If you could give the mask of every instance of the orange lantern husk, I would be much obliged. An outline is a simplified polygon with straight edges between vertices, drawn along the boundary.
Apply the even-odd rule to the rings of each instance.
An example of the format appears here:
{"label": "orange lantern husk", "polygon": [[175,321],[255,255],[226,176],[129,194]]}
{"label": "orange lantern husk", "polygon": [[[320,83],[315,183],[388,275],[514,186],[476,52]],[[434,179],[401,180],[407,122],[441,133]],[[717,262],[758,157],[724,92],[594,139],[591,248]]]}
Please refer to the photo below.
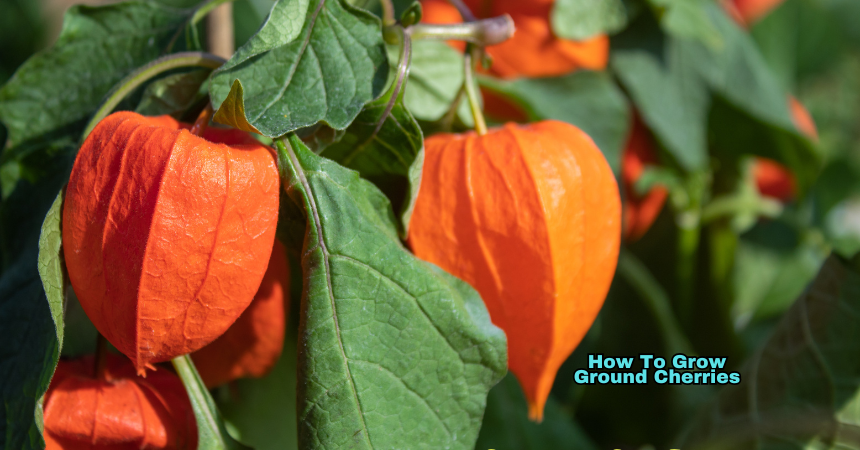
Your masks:
{"label": "orange lantern husk", "polygon": [[102,335],[132,360],[141,375],[155,363],[198,350],[224,333],[249,305],[262,281],[273,245],[279,205],[279,176],[271,149],[258,143],[222,144],[193,135],[169,116],[150,118],[129,112],[118,112],[101,121],[85,141],[74,164],[66,192],[63,213],[63,248],[70,281],[85,312]]}
{"label": "orange lantern husk", "polygon": [[159,370],[144,378],[136,376],[134,366],[125,356],[106,354],[106,368],[101,377],[95,377],[93,356],[70,361],[60,361],[45,398],[44,407],[44,434],[47,450],[85,450],[150,449],[179,450],[197,447],[197,429],[192,407],[183,385],[177,376],[166,370]]}
{"label": "orange lantern husk", "polygon": [[[517,28],[514,36],[501,44],[487,47],[487,52],[494,59],[490,72],[502,78],[558,76],[580,69],[603,70],[608,63],[609,47],[609,38],[602,34],[583,41],[575,41],[556,37],[552,31],[550,17],[553,2],[545,0],[519,1],[502,0],[484,1],[469,0],[465,2],[479,19],[506,14],[510,14]],[[423,22],[436,24],[457,23],[461,22],[462,18],[454,7],[444,0],[422,0]],[[462,50],[464,44],[455,42],[454,47]]]}
{"label": "orange lantern husk", "polygon": [[602,153],[585,133],[571,125],[553,120],[526,125],[508,124],[481,136],[473,132],[460,135],[440,134],[426,139],[424,173],[410,228],[408,241],[415,254],[470,283],[482,296],[493,322],[507,333],[509,369],[518,377],[528,402],[530,418],[539,422],[557,370],[586,334],[603,303],[616,267],[620,241],[620,202],[617,183]]}

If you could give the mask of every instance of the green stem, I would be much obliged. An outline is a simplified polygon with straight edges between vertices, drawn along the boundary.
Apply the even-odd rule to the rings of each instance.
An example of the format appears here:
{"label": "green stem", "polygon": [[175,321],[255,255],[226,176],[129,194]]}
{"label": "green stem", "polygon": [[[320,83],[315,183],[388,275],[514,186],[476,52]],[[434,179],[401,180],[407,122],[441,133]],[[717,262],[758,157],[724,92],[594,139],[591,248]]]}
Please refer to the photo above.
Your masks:
{"label": "green stem", "polygon": [[183,67],[202,67],[214,70],[222,65],[225,60],[217,56],[201,52],[182,52],[160,58],[138,69],[117,84],[87,125],[82,138],[86,138],[99,122],[112,112],[117,105],[128,95],[137,88],[147,81],[167,71]]}
{"label": "green stem", "polygon": [[189,355],[184,355],[175,358],[171,361],[185,387],[195,414],[198,430],[198,437],[199,441],[198,450],[233,449],[237,450],[245,448],[233,439],[227,432],[219,412],[209,392],[206,388]]}
{"label": "green stem", "polygon": [[392,25],[396,23],[395,12],[394,6],[392,0],[379,0],[383,11],[383,25],[388,26]]}
{"label": "green stem", "polygon": [[684,334],[672,310],[669,297],[665,291],[653,277],[645,265],[637,258],[627,250],[622,250],[619,256],[618,271],[639,295],[653,315],[662,333],[668,356],[680,353],[690,355],[694,354],[693,348]]}
{"label": "green stem", "polygon": [[208,14],[213,10],[222,4],[234,1],[235,0],[210,0],[199,7],[191,18],[189,22],[190,26],[194,26]]}
{"label": "green stem", "polygon": [[510,15],[506,14],[501,16],[471,22],[455,24],[429,24],[421,23],[413,25],[407,28],[407,32],[416,40],[461,40],[481,46],[487,46],[499,44],[509,39],[515,31],[515,27]]}
{"label": "green stem", "polygon": [[724,197],[716,198],[703,208],[702,215],[702,224],[708,224],[720,218],[728,216],[732,216],[738,213],[754,213],[761,216],[772,218],[777,216],[781,213],[783,208],[781,203],[775,200],[764,197],[738,196],[730,196]]}
{"label": "green stem", "polygon": [[678,232],[677,264],[678,288],[678,311],[682,323],[688,324],[692,318],[694,297],[695,280],[701,225],[698,214],[690,211],[685,211],[680,213],[678,220],[679,227]]}
{"label": "green stem", "polygon": [[483,135],[487,134],[487,125],[481,109],[477,88],[473,75],[473,64],[472,60],[473,48],[471,44],[468,44],[464,56],[464,86],[474,120],[476,130],[479,135]]}

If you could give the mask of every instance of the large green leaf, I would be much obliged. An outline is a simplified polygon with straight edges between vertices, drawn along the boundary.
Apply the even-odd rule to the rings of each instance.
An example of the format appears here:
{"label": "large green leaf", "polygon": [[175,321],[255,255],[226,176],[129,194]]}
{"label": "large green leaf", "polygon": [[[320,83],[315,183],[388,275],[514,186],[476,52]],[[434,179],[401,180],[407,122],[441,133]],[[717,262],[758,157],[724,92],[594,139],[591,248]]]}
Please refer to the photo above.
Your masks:
{"label": "large green leaf", "polygon": [[691,71],[678,47],[678,41],[673,40],[666,43],[662,54],[655,54],[645,49],[623,49],[614,53],[611,63],[612,67],[634,102],[641,117],[664,147],[685,170],[698,170],[707,166],[706,126],[710,97],[706,86],[695,72]]}
{"label": "large green leaf", "polygon": [[614,33],[623,28],[627,23],[627,12],[623,0],[556,0],[553,5],[551,21],[553,31],[559,37],[576,40],[585,40],[601,33]]}
{"label": "large green leaf", "polygon": [[598,448],[573,419],[562,407],[553,396],[549,397],[545,407],[543,421],[539,424],[528,419],[528,408],[521,387],[513,374],[509,374],[489,392],[487,407],[476,449],[503,449],[507,448],[521,450],[597,450]]}
{"label": "large green leaf", "polygon": [[860,329],[857,324],[860,313],[860,276],[856,267],[833,255],[825,263],[814,282],[785,315],[773,334],[741,369],[741,384],[724,387],[712,405],[705,409],[679,448],[740,449],[852,449],[860,447]]}
{"label": "large green leaf", "polygon": [[280,0],[274,6],[260,30],[221,68],[212,75],[210,89],[213,104],[218,110],[214,118],[224,124],[274,137],[322,122],[336,129],[344,129],[354,120],[364,105],[380,94],[386,81],[388,66],[379,19],[367,12],[354,8],[341,0]]}
{"label": "large green leaf", "polygon": [[420,185],[424,158],[423,136],[419,125],[402,103],[402,94],[396,99],[392,99],[392,91],[367,106],[346,131],[345,135],[336,143],[324,149],[322,155],[358,172],[363,177],[374,183],[392,202],[400,218],[398,226],[401,236],[405,238],[411,216]]}
{"label": "large green leaf", "polygon": [[[413,45],[413,55],[404,100],[405,105],[408,109],[417,119],[427,121],[436,121],[448,112],[463,85],[464,73],[464,64],[463,55],[444,42],[428,41],[415,41]],[[459,118],[466,126],[473,127],[473,121],[465,96],[459,105],[457,113]]]}
{"label": "large green leaf", "polygon": [[85,122],[115,84],[135,69],[155,59],[164,53],[168,45],[193,11],[173,9],[155,2],[138,0],[101,7],[74,6],[66,14],[61,35],[54,46],[29,59],[0,91],[0,120],[8,127],[10,147],[16,147],[27,141],[68,126]]}
{"label": "large green leaf", "polygon": [[279,158],[285,187],[292,200],[302,207],[307,225],[301,261],[305,279],[299,336],[298,411],[300,448],[428,448],[472,449],[477,437],[489,390],[506,372],[505,334],[490,323],[488,312],[476,292],[465,283],[414,257],[400,242],[389,201],[377,188],[353,172],[310,152],[294,135],[286,142],[278,141]]}
{"label": "large green leaf", "polygon": [[[0,278],[0,381],[0,436],[4,436],[6,449],[43,449],[41,398],[46,390],[58,360],[63,330],[59,321],[61,306],[53,288],[51,303],[46,295],[40,277],[40,235],[44,235],[45,252],[41,261],[49,273],[56,268],[56,254],[49,247],[56,245],[57,206],[46,222],[46,215],[67,177],[71,159],[68,154],[59,154],[43,162],[45,176],[35,183],[24,180],[19,181],[16,190],[0,206],[0,244],[3,248],[3,274]],[[43,221],[46,232],[42,233]]]}
{"label": "large green leaf", "polygon": [[608,74],[603,72],[579,71],[562,77],[533,79],[523,78],[513,81],[503,81],[488,77],[479,77],[479,82],[486,88],[506,96],[523,109],[532,120],[555,119],[573,124],[585,131],[596,143],[616,173],[620,170],[622,153],[630,122],[630,110],[624,96]]}

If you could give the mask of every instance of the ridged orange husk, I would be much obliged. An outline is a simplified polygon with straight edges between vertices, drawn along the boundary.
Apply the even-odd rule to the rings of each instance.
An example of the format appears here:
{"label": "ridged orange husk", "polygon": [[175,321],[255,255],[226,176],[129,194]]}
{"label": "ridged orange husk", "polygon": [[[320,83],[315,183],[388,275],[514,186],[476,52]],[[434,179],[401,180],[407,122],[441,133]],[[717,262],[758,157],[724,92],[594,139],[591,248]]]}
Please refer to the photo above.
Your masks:
{"label": "ridged orange husk", "polygon": [[199,373],[206,386],[211,388],[242,377],[262,377],[270,371],[281,355],[285,331],[286,313],[289,309],[289,269],[285,247],[276,239],[267,270],[256,296],[249,306],[234,324],[221,336],[213,342],[192,354],[192,358]]}
{"label": "ridged orange husk", "polygon": [[[609,40],[607,36],[600,35],[582,42],[559,38],[553,34],[550,21],[550,16],[553,4],[553,0],[495,0],[491,1],[473,0],[465,0],[467,5],[479,19],[501,15],[506,13],[510,14],[516,26],[516,32],[513,37],[501,44],[488,47],[487,51],[493,58],[491,73],[504,78],[557,76],[579,69],[601,70],[607,66],[609,51]],[[456,9],[444,0],[422,0],[423,14],[423,21],[427,23],[455,23],[463,21]],[[462,44],[456,44],[457,48],[462,48]]]}
{"label": "ridged orange husk", "polygon": [[67,188],[63,212],[63,241],[65,258],[70,280],[83,308],[97,329],[118,349],[131,358],[140,373],[152,364],[198,350],[225,332],[252,301],[265,272],[272,249],[278,213],[279,177],[271,150],[259,143],[219,144],[193,135],[170,117],[147,118],[131,112],[120,112],[103,119],[87,138],[76,159]]}
{"label": "ridged orange husk", "polygon": [[47,450],[117,450],[150,449],[180,450],[197,448],[197,429],[192,407],[182,383],[177,376],[165,370],[150,373],[146,379],[135,375],[135,368],[127,358],[119,355],[107,354],[105,379],[97,379],[94,375],[93,356],[71,361],[60,360],[44,402],[44,434]]}
{"label": "ridged orange husk", "polygon": [[528,400],[530,418],[540,420],[558,368],[582,339],[600,310],[614,273],[620,244],[620,201],[616,180],[601,152],[585,133],[568,123],[547,121],[526,125],[508,124],[481,137],[473,132],[462,135],[440,134],[426,139],[424,174],[411,223],[408,241],[415,254],[470,283],[481,294],[493,322],[508,334],[509,369],[517,376]]}
{"label": "ridged orange husk", "polygon": [[653,148],[650,135],[642,122],[637,118],[634,123],[630,136],[622,156],[622,184],[625,195],[625,201],[623,209],[623,238],[629,242],[636,241],[644,235],[656,219],[663,207],[668,196],[668,190],[662,187],[654,187],[644,195],[636,194],[635,186],[645,169],[646,165],[654,165],[659,162]]}

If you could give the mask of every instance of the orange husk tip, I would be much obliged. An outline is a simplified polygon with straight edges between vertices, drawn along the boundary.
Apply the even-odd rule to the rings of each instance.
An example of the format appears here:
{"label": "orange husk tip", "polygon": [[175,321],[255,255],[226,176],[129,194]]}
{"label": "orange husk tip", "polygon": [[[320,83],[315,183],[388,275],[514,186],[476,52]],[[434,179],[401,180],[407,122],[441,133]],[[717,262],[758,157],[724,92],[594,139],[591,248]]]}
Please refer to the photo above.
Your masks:
{"label": "orange husk tip", "polygon": [[736,20],[741,26],[749,26],[760,20],[781,4],[785,0],[723,0],[722,4],[732,18]]}
{"label": "orange husk tip", "polygon": [[268,267],[260,287],[253,301],[234,324],[219,338],[191,355],[195,365],[205,385],[210,388],[239,378],[250,377],[258,378],[266,375],[276,363],[282,352],[285,331],[286,313],[289,309],[289,267],[284,246],[276,239]]}
{"label": "orange husk tip", "polygon": [[468,282],[479,292],[486,305],[493,323],[504,330],[508,339],[508,366],[518,379],[529,405],[529,417],[539,421],[558,369],[583,338],[601,308],[615,271],[620,243],[621,207],[616,180],[602,153],[585,133],[568,123],[545,121],[526,125],[507,124],[480,137],[477,133],[432,135],[425,142],[425,164],[421,186],[411,222],[408,243],[417,256]]}
{"label": "orange husk tip", "polygon": [[270,149],[233,131],[209,128],[203,137],[193,136],[184,125],[167,116],[146,117],[130,112],[113,113],[98,124],[82,145],[71,173],[63,208],[63,234],[64,254],[70,280],[86,314],[104,337],[132,360],[139,374],[151,369],[153,364],[196,351],[223,334],[252,301],[265,272],[274,242],[279,202],[279,175]]}
{"label": "orange husk tip", "polygon": [[152,449],[177,450],[197,447],[197,428],[192,408],[184,387],[177,376],[166,370],[153,373],[146,379],[136,376],[134,366],[126,357],[107,353],[103,378],[95,378],[93,356],[72,360],[61,360],[45,396],[44,407],[44,435],[47,450],[83,450]]}
{"label": "orange husk tip", "polygon": [[[490,72],[503,78],[559,76],[579,69],[602,70],[608,64],[609,46],[609,37],[603,34],[583,41],[576,41],[559,38],[553,34],[550,22],[550,15],[553,2],[544,0],[496,0],[492,1],[468,0],[464,2],[478,18],[487,18],[510,13],[516,27],[516,31],[512,38],[498,45],[486,47],[486,51],[492,57],[493,63]],[[457,23],[461,22],[462,18],[454,7],[443,0],[422,0],[423,22],[436,24]],[[452,46],[462,51],[465,43],[453,41]]]}
{"label": "orange husk tip", "polygon": [[797,193],[797,189],[794,178],[790,171],[780,164],[775,161],[769,159],[756,157],[753,161],[753,176],[757,188],[761,195],[785,202],[789,201],[795,197]]}
{"label": "orange husk tip", "polygon": [[649,230],[661,211],[668,197],[668,190],[659,186],[653,188],[643,195],[636,192],[635,185],[648,165],[656,165],[659,161],[647,129],[640,119],[636,118],[633,124],[632,131],[622,155],[622,185],[625,195],[625,202],[623,206],[623,236],[625,241],[633,242],[639,239]]}

